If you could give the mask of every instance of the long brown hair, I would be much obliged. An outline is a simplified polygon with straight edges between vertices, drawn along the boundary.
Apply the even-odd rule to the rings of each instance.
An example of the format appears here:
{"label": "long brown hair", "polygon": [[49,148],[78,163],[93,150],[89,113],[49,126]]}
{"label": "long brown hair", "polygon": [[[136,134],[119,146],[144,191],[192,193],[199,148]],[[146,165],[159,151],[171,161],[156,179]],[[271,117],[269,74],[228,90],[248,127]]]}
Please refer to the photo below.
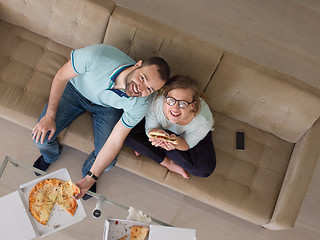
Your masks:
{"label": "long brown hair", "polygon": [[193,101],[195,102],[195,106],[193,110],[196,116],[200,111],[201,107],[200,97],[203,95],[199,88],[198,83],[197,81],[188,76],[182,75],[174,75],[174,76],[170,78],[162,88],[159,93],[159,95],[163,95],[165,98],[171,90],[178,89],[191,89],[193,94]]}

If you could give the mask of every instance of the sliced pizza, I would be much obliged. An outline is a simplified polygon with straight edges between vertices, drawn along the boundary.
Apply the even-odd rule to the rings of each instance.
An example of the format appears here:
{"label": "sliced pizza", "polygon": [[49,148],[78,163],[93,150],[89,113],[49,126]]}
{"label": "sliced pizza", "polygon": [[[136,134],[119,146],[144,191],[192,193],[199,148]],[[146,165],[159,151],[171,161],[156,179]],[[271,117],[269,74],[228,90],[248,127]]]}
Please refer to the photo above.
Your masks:
{"label": "sliced pizza", "polygon": [[77,207],[77,203],[75,199],[73,198],[67,198],[67,199],[60,201],[55,202],[63,209],[67,211],[67,212],[73,216],[75,214]]}
{"label": "sliced pizza", "polygon": [[132,226],[131,229],[130,236],[130,240],[142,240],[146,239],[147,236],[149,231],[149,228],[144,226]]}
{"label": "sliced pizza", "polygon": [[30,212],[35,219],[41,224],[46,225],[50,216],[51,211],[55,204],[57,204],[68,212],[72,215],[74,215],[77,207],[77,203],[73,196],[76,196],[80,192],[79,188],[70,181],[66,182],[58,179],[46,179],[36,184],[31,191],[29,195],[29,208]]}
{"label": "sliced pizza", "polygon": [[127,239],[127,235],[124,236],[118,239],[119,240],[126,240]]}

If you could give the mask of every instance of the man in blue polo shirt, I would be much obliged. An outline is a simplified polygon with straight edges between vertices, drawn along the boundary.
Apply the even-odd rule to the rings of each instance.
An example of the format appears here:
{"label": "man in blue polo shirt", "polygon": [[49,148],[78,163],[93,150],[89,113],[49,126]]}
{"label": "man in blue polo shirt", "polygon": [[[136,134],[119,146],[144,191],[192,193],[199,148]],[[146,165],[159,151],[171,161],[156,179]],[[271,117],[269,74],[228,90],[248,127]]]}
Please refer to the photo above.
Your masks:
{"label": "man in blue polo shirt", "polygon": [[143,61],[136,62],[117,48],[101,44],[75,50],[71,54],[71,58],[56,74],[53,81],[48,102],[32,132],[34,141],[37,145],[42,155],[35,161],[34,167],[46,171],[50,164],[59,158],[62,148],[57,138],[58,134],[74,120],[85,111],[90,112],[93,120],[95,150],[90,155],[83,165],[82,172],[84,178],[77,183],[81,191],[77,198],[81,198],[88,189],[95,191],[95,182],[104,171],[109,169],[115,164],[117,155],[131,129],[145,116],[152,93],[158,90],[163,86],[170,75],[169,65],[161,58],[156,57]]}

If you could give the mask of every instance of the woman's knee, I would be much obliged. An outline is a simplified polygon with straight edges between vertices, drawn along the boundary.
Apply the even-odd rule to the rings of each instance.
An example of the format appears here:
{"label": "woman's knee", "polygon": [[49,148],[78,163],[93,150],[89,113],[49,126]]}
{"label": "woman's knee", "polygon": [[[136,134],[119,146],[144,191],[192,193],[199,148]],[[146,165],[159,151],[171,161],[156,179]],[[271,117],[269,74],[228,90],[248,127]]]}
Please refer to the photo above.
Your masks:
{"label": "woman's knee", "polygon": [[215,169],[215,165],[209,168],[199,172],[198,177],[200,177],[204,178],[208,177],[213,173]]}
{"label": "woman's knee", "polygon": [[196,169],[190,171],[191,174],[197,177],[205,178],[208,177],[214,172],[215,168],[214,166],[213,168],[203,169],[202,170]]}
{"label": "woman's knee", "polygon": [[189,172],[195,176],[200,177],[206,178],[204,177],[209,177],[214,171],[216,167],[216,161],[215,154],[208,159],[200,159],[203,161],[199,161],[204,164],[200,164],[193,169],[194,170]]}

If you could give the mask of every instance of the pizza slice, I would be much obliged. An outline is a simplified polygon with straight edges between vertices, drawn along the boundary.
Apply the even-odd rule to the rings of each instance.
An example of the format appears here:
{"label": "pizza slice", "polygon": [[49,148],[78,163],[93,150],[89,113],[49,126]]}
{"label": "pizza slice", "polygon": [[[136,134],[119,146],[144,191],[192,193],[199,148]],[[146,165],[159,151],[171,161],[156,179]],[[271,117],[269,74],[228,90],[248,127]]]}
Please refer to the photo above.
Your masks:
{"label": "pizza slice", "polygon": [[73,198],[67,198],[67,199],[60,201],[55,202],[63,209],[67,211],[67,212],[73,216],[75,214],[77,207],[77,203],[75,199]]}
{"label": "pizza slice", "polygon": [[66,181],[62,186],[63,191],[69,196],[67,197],[70,197],[78,195],[80,193],[80,189],[70,180],[71,181]]}
{"label": "pizza slice", "polygon": [[63,201],[74,196],[78,195],[80,193],[80,189],[71,181],[66,181],[68,182],[63,182],[60,187],[58,197],[57,195],[57,200],[58,202]]}
{"label": "pizza slice", "polygon": [[119,240],[126,240],[127,239],[127,235],[124,235],[124,236],[118,239]]}
{"label": "pizza slice", "polygon": [[[47,198],[47,201],[54,202],[55,202],[57,198],[60,193],[60,190],[62,185],[64,181],[63,181],[59,179],[49,179],[42,181],[43,185],[42,187],[45,198]],[[37,190],[41,189],[41,185],[40,183],[40,188]]]}
{"label": "pizza slice", "polygon": [[61,208],[65,210],[73,216],[74,215],[77,208],[77,203],[75,199],[73,197],[79,194],[80,193],[80,189],[71,181],[66,181],[68,182],[63,182],[61,185],[60,192],[57,197],[56,202]]}
{"label": "pizza slice", "polygon": [[40,223],[44,225],[46,225],[49,219],[51,211],[54,206],[54,203],[52,202],[46,202],[38,205],[34,204],[32,208],[30,208],[30,212],[36,220]]}
{"label": "pizza slice", "polygon": [[148,235],[149,229],[148,227],[140,226],[132,226],[131,229],[130,236],[130,240],[142,240],[146,239],[147,235]]}

